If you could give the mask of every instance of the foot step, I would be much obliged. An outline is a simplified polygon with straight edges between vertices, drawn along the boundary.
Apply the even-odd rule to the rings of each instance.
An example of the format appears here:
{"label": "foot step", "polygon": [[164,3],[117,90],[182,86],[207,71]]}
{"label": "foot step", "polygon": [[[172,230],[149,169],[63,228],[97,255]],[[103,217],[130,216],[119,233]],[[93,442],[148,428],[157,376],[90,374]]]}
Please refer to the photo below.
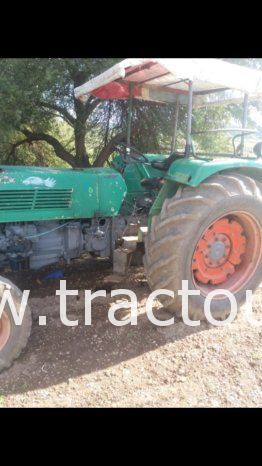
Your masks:
{"label": "foot step", "polygon": [[126,274],[131,261],[133,250],[125,248],[119,248],[114,250],[113,255],[113,271],[115,274],[124,275]]}

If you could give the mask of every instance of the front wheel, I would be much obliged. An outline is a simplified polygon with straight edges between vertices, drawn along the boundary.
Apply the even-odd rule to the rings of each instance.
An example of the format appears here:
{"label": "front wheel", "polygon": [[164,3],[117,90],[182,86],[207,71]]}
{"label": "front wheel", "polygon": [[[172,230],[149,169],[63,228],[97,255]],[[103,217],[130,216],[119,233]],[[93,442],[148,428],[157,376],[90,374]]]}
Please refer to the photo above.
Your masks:
{"label": "front wheel", "polygon": [[[159,297],[165,305],[176,313],[181,315],[181,296],[177,295],[177,290],[181,289],[182,280],[188,280],[188,288],[192,290],[198,289],[201,295],[189,296],[189,318],[194,319],[204,319],[204,300],[209,292],[219,288],[230,291],[234,295],[239,307],[246,299],[246,290],[255,290],[262,279],[262,197],[260,189],[254,180],[246,176],[238,174],[225,174],[223,175],[214,175],[197,187],[181,187],[173,198],[165,200],[160,214],[153,218],[150,232],[146,239],[145,246],[145,267],[150,287],[154,290],[164,288],[169,289],[175,292],[175,297],[172,301],[163,295]],[[224,319],[230,311],[230,303],[228,298],[221,294],[213,297],[211,309],[213,317],[217,319]]]}
{"label": "front wheel", "polygon": [[[16,325],[15,323],[8,302],[4,308],[0,318],[0,372],[4,369],[8,368],[12,363],[20,354],[22,350],[26,345],[30,335],[32,322],[29,306],[26,307],[22,325]],[[2,299],[5,289],[10,290],[11,295],[16,308],[18,310],[20,306],[22,296],[22,292],[12,282],[1,276],[0,277],[0,300]]]}

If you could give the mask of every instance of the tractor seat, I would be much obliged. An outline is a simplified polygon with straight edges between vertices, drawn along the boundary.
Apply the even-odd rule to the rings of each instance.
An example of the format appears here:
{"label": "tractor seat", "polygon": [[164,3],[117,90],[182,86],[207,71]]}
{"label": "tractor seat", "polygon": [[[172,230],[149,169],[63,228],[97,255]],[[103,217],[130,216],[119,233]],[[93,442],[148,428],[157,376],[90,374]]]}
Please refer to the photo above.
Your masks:
{"label": "tractor seat", "polygon": [[176,153],[172,153],[169,157],[163,160],[155,161],[151,162],[151,166],[156,169],[163,171],[168,171],[168,170],[170,166],[175,160],[184,158],[184,156],[180,154]]}

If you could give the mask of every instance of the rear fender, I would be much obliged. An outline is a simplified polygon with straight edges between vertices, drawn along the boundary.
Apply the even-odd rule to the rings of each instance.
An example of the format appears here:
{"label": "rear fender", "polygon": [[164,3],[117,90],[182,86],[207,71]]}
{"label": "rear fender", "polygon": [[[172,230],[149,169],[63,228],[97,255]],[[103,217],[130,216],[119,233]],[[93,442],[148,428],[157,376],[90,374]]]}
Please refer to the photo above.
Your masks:
{"label": "rear fender", "polygon": [[181,184],[183,184],[194,187],[198,186],[202,182],[214,174],[229,171],[239,172],[250,176],[259,181],[262,181],[262,159],[241,159],[215,160],[207,161],[188,158],[190,159],[178,160],[172,163],[165,177],[166,180]]}
{"label": "rear fender", "polygon": [[236,173],[242,173],[262,183],[262,160],[258,159],[224,160],[220,160],[204,161],[190,158],[173,162],[164,178],[166,180],[155,201],[150,211],[148,223],[149,229],[151,225],[152,217],[160,213],[165,199],[174,196],[180,185],[186,185],[195,187],[211,176],[217,173],[224,173],[228,171]]}

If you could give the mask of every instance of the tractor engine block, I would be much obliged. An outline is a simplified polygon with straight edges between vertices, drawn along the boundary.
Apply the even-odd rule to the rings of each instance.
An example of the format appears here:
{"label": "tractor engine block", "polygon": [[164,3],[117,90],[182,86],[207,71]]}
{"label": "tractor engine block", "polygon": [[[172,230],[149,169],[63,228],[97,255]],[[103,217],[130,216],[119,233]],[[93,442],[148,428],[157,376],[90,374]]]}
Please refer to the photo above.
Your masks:
{"label": "tractor engine block", "polygon": [[56,262],[63,258],[69,263],[71,259],[78,257],[85,251],[101,257],[110,257],[116,240],[120,237],[126,223],[121,218],[97,218],[86,220],[53,221],[20,223],[10,223],[2,224],[0,228],[0,267],[9,266],[14,270],[27,269],[38,269],[42,267]]}

